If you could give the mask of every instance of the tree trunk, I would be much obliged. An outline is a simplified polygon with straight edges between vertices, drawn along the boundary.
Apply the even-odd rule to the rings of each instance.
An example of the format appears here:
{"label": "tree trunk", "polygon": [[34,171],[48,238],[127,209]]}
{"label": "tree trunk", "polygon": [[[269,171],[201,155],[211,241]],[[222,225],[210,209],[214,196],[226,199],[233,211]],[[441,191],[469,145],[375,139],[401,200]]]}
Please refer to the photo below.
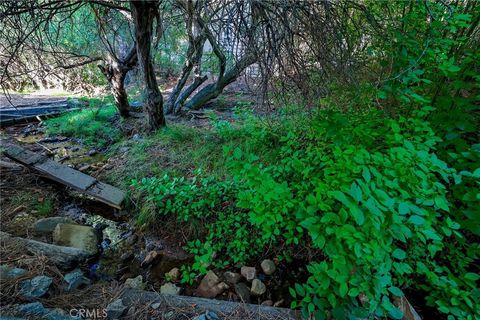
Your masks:
{"label": "tree trunk", "polygon": [[194,83],[198,83],[198,78],[202,78],[201,75],[200,61],[201,61],[203,51],[203,47],[206,40],[204,36],[200,36],[196,39],[191,39],[189,42],[189,46],[187,50],[187,55],[185,64],[183,68],[182,73],[178,80],[176,85],[171,93],[167,104],[166,113],[175,113],[179,110],[179,106],[185,99],[179,102],[179,98],[183,95],[182,91],[190,75],[191,71],[195,68],[195,76]]}
{"label": "tree trunk", "polygon": [[129,105],[127,93],[124,86],[124,82],[126,74],[126,72],[114,72],[111,82],[111,89],[115,102],[115,103],[120,115],[125,118],[129,116]]}
{"label": "tree trunk", "polygon": [[114,97],[115,103],[120,115],[125,118],[129,116],[129,107],[128,96],[124,84],[127,73],[133,68],[137,61],[136,48],[134,44],[125,57],[120,60],[113,56],[109,56],[109,64],[105,67],[101,65],[97,65],[105,76],[110,84],[113,97]]}
{"label": "tree trunk", "polygon": [[233,67],[225,72],[223,76],[218,79],[217,82],[208,85],[203,88],[195,95],[189,100],[185,106],[188,109],[196,110],[203,106],[204,104],[220,95],[225,87],[236,80],[243,70],[252,64],[256,61],[256,56],[253,54],[247,54],[239,60]]}
{"label": "tree trunk", "polygon": [[146,130],[150,132],[159,128],[165,126],[165,119],[163,111],[163,99],[156,80],[153,63],[151,57],[151,45],[153,29],[153,22],[156,17],[158,25],[160,22],[158,12],[158,2],[145,0],[139,1],[130,0],[130,4],[135,28],[135,37],[139,68],[143,74],[144,82],[144,104],[147,117]]}

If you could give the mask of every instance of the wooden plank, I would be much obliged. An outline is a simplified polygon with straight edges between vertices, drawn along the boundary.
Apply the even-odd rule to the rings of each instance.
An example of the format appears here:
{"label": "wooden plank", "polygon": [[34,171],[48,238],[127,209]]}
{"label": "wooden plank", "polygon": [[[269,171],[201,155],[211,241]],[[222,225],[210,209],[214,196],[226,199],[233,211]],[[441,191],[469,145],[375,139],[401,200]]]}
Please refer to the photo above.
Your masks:
{"label": "wooden plank", "polygon": [[95,178],[54,161],[48,160],[34,166],[35,169],[41,172],[51,176],[51,178],[59,182],[80,190],[85,191],[97,181]]}
{"label": "wooden plank", "polygon": [[121,209],[121,205],[125,198],[125,192],[110,185],[100,182],[96,179],[88,175],[49,159],[42,155],[30,151],[15,145],[9,145],[3,153],[11,159],[39,172],[44,176],[52,180],[56,181],[88,195],[98,200],[116,208]]}
{"label": "wooden plank", "polygon": [[103,202],[109,205],[120,209],[121,205],[125,198],[125,192],[119,189],[107,184],[97,181],[96,183],[89,187],[86,191],[87,194],[97,197],[104,200]]}

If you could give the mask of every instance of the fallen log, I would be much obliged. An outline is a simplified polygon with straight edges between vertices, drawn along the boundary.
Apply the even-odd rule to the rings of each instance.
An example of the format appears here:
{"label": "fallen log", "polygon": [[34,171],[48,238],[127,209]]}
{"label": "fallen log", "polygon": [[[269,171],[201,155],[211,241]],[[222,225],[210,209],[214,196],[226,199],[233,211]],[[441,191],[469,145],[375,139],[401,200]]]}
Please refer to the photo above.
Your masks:
{"label": "fallen log", "polygon": [[15,145],[9,145],[4,152],[7,157],[32,169],[37,171],[45,177],[63,184],[92,197],[113,207],[120,209],[126,195],[124,191],[99,181],[93,177],[54,161],[43,155],[35,153]]}
{"label": "fallen log", "polygon": [[269,319],[290,320],[301,319],[300,313],[290,309],[273,307],[260,305],[247,304],[235,302],[202,298],[188,296],[172,295],[164,295],[154,292],[135,289],[127,289],[119,296],[126,307],[157,303],[161,303],[158,309],[162,310],[169,309],[178,310],[184,313],[199,314],[209,311],[216,313],[222,319]]}
{"label": "fallen log", "polygon": [[34,240],[17,237],[15,237],[5,232],[0,231],[0,241],[5,244],[11,244],[23,246],[27,252],[36,255],[44,255],[53,264],[62,269],[69,269],[76,266],[90,256],[86,251],[77,248],[60,246],[46,243]]}

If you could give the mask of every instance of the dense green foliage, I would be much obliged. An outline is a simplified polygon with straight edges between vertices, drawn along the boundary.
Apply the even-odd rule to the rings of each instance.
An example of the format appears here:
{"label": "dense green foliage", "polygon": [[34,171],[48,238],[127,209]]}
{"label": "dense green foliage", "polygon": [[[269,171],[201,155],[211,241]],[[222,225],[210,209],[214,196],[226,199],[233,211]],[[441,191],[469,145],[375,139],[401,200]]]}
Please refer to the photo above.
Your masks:
{"label": "dense green foliage", "polygon": [[[441,3],[423,5],[399,1],[393,8],[385,2],[372,2],[368,8],[373,15],[386,15],[386,10],[399,13],[396,22],[384,30],[389,37],[374,38],[368,51],[372,55],[370,68],[377,68],[387,75],[386,80],[376,86],[368,79],[354,87],[340,87],[358,97],[347,106],[338,104],[348,92],[334,92],[327,100],[319,102],[321,110],[280,117],[275,123],[265,123],[249,116],[243,127],[235,129],[227,122],[216,122],[216,129],[225,146],[225,165],[229,172],[221,181],[199,171],[192,180],[169,175],[134,181],[134,185],[147,192],[149,201],[157,205],[157,217],[172,215],[180,220],[203,224],[207,230],[204,236],[189,243],[188,248],[195,256],[195,263],[184,269],[184,280],[189,281],[198,273],[205,273],[208,268],[221,268],[250,261],[266,252],[288,260],[304,246],[317,252],[308,267],[309,279],[291,289],[291,294],[304,312],[323,320],[328,312],[338,319],[374,315],[401,318],[402,314],[393,304],[395,298],[413,290],[423,292],[425,303],[450,319],[479,319],[480,315],[478,280],[480,204],[479,83],[479,47],[468,45],[478,23],[478,5],[471,14],[446,10]],[[431,20],[425,21],[426,14],[432,15]]]}

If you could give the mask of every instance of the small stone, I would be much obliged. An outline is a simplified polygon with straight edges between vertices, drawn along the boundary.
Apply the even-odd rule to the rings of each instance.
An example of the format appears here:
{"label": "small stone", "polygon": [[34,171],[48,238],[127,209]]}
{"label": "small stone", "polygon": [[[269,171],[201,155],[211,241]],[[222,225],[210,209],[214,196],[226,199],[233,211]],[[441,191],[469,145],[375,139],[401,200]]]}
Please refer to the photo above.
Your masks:
{"label": "small stone", "polygon": [[236,294],[237,294],[242,302],[246,303],[250,303],[250,290],[245,283],[238,283],[234,285],[235,290]]}
{"label": "small stone", "polygon": [[225,281],[231,284],[235,284],[239,282],[241,278],[241,275],[238,273],[228,271],[224,273],[224,277]]}
{"label": "small stone", "polygon": [[76,248],[84,250],[92,255],[96,254],[98,251],[99,238],[98,237],[98,232],[92,227],[69,224],[59,223],[55,228],[53,234],[53,239],[55,244],[63,246],[67,246]]}
{"label": "small stone", "polygon": [[266,287],[264,283],[257,279],[254,279],[252,282],[251,293],[254,295],[259,296],[265,293],[266,291]]}
{"label": "small stone", "polygon": [[107,317],[109,319],[117,319],[119,318],[126,312],[127,308],[123,303],[122,299],[118,299],[108,305],[106,309]]}
{"label": "small stone", "polygon": [[82,272],[80,270],[76,270],[70,273],[69,273],[64,276],[64,279],[67,284],[67,286],[66,290],[69,291],[74,290],[78,288],[83,285],[88,285],[90,284],[90,280],[84,276]]}
{"label": "small stone", "polygon": [[268,306],[273,306],[273,301],[271,300],[266,300],[262,302],[261,305]]}
{"label": "small stone", "polygon": [[150,251],[146,256],[144,260],[142,261],[141,265],[142,267],[146,267],[153,263],[160,255],[158,251]]}
{"label": "small stone", "polygon": [[34,299],[39,298],[46,294],[49,288],[52,283],[52,278],[45,276],[38,276],[31,279],[22,281],[20,284],[20,289],[19,294],[27,299]]}
{"label": "small stone", "polygon": [[256,271],[255,267],[242,266],[241,269],[241,274],[247,281],[251,281],[256,278]]}
{"label": "small stone", "polygon": [[161,294],[170,295],[179,295],[181,290],[182,289],[178,287],[174,284],[169,282],[161,286],[160,291]]}
{"label": "small stone", "polygon": [[281,300],[276,301],[273,306],[275,307],[279,307],[283,305],[284,303],[284,299],[279,299]]}
{"label": "small stone", "polygon": [[160,308],[161,304],[162,303],[153,303],[151,306],[151,308],[155,310],[159,308]]}
{"label": "small stone", "polygon": [[261,266],[261,267],[263,271],[266,275],[270,275],[274,273],[276,269],[275,263],[272,260],[266,259],[262,261]]}
{"label": "small stone", "polygon": [[172,269],[168,272],[168,277],[169,277],[171,281],[178,281],[180,278],[181,274],[179,268],[176,268],[176,267]]}
{"label": "small stone", "polygon": [[126,279],[125,284],[126,287],[129,287],[134,289],[138,289],[142,290],[145,289],[145,282],[144,284],[142,275],[138,275],[138,276],[134,278],[130,278]]}
{"label": "small stone", "polygon": [[11,267],[7,265],[0,265],[0,279],[15,279],[24,275],[28,272],[27,271],[23,269],[14,267]]}
{"label": "small stone", "polygon": [[196,295],[207,298],[212,298],[220,294],[228,289],[228,285],[224,282],[220,282],[220,278],[211,270],[205,276],[202,280],[199,286],[196,291]]}

